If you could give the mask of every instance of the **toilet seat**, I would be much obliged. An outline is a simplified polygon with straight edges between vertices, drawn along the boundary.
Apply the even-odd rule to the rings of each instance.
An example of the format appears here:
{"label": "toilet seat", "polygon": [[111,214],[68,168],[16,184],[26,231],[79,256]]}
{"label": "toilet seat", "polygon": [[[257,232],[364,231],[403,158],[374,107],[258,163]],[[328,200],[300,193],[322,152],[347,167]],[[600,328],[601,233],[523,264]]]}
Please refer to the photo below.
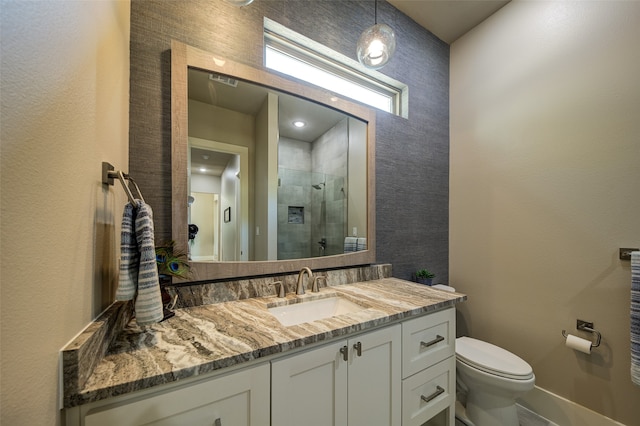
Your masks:
{"label": "toilet seat", "polygon": [[456,356],[459,361],[486,373],[515,380],[527,380],[533,378],[533,371],[531,367],[528,363],[512,353],[504,349],[489,343],[468,337],[461,337],[456,339]]}

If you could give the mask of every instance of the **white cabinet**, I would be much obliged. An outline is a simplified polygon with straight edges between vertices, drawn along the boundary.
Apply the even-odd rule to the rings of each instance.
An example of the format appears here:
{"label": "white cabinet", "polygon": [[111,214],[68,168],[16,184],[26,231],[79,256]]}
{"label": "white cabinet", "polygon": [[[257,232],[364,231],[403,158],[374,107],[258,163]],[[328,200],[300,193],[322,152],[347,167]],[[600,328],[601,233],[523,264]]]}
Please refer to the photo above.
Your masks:
{"label": "white cabinet", "polygon": [[314,426],[347,425],[352,426],[401,425],[401,369],[400,326],[396,325],[330,344],[272,362],[272,426],[284,426],[297,425]]}
{"label": "white cabinet", "polygon": [[453,426],[455,422],[455,395],[456,391],[455,370],[455,310],[452,308],[407,321],[402,324],[403,357],[402,408],[402,426],[439,425],[446,425]]}
{"label": "white cabinet", "polygon": [[117,398],[79,407],[75,410],[70,410],[67,416],[67,426],[77,425],[82,426],[132,426],[143,425],[166,426],[268,426],[270,422],[270,406],[269,393],[270,373],[269,364],[265,364],[205,380],[184,386],[176,386],[164,391],[158,391],[142,396],[131,395],[122,400]]}

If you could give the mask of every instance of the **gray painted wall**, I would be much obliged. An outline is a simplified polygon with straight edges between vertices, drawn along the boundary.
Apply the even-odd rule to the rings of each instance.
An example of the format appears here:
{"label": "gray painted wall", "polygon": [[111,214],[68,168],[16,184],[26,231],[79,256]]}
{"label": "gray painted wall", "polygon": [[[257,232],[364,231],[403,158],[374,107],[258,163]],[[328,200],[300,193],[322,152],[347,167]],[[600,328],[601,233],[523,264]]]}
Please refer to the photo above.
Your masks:
{"label": "gray painted wall", "polygon": [[[360,33],[374,22],[374,1],[273,1],[257,0],[248,7],[237,8],[221,0],[197,1],[131,0],[131,17],[130,172],[139,184],[146,200],[154,210],[157,241],[171,238],[171,188],[170,44],[172,39],[257,67],[262,67],[262,24],[264,15],[355,60],[355,47]],[[381,112],[377,113],[376,174],[377,262],[393,264],[393,276],[410,279],[414,269],[426,267],[437,273],[436,282],[448,282],[449,126],[449,46],[387,3],[381,0],[378,5],[378,21],[391,25],[396,32],[398,46],[394,57],[381,72],[409,85],[409,120]]]}

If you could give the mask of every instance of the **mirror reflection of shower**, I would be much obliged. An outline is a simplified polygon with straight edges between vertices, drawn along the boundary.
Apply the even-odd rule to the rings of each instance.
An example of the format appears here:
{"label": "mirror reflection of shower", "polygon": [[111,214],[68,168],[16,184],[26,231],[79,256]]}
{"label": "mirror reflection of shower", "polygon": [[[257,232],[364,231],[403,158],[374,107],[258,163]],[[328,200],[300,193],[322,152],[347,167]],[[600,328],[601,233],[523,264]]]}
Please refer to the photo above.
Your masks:
{"label": "mirror reflection of shower", "polygon": [[[323,133],[308,140],[297,139],[293,137],[280,137],[278,145],[278,222],[277,249],[278,259],[295,259],[344,254],[348,216],[347,198],[349,173],[349,157],[350,120],[345,118]],[[355,174],[358,169],[352,170]]]}
{"label": "mirror reflection of shower", "polygon": [[303,258],[335,255],[344,253],[344,241],[345,237],[347,200],[344,189],[347,178],[326,173],[316,172],[279,167],[278,174],[280,185],[278,189],[278,257],[284,259]]}

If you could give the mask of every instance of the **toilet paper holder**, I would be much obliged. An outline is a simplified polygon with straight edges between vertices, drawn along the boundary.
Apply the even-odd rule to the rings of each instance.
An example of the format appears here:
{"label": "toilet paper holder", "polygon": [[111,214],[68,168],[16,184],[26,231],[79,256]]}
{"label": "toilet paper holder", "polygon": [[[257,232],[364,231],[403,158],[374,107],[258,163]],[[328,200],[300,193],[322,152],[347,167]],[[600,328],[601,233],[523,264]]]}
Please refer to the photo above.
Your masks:
{"label": "toilet paper holder", "polygon": [[[583,331],[589,332],[596,335],[596,342],[591,344],[592,348],[600,346],[601,340],[601,333],[597,331],[592,327],[594,327],[593,322],[590,322],[578,319],[577,322],[576,329]],[[565,339],[567,338],[568,334],[565,330],[562,330],[562,334]]]}

